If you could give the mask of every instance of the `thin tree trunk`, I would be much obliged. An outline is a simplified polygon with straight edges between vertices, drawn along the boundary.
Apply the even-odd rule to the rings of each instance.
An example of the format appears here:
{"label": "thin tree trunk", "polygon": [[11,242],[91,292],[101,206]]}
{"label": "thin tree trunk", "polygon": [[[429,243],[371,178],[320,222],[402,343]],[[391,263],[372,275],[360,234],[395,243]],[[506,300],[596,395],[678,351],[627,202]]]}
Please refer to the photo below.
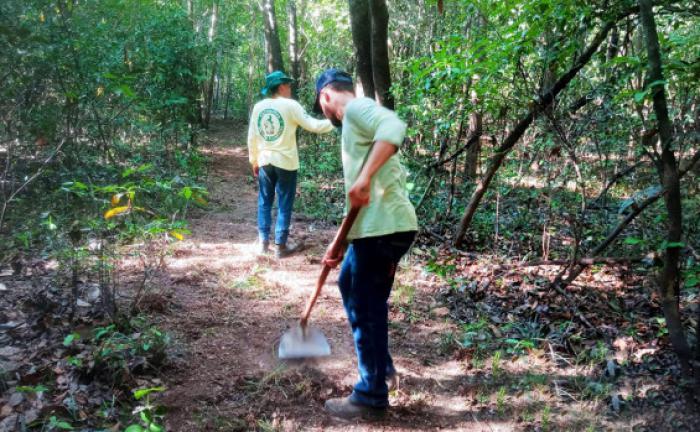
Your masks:
{"label": "thin tree trunk", "polygon": [[[680,279],[680,260],[682,232],[682,213],[679,171],[672,145],[674,140],[672,124],[669,117],[664,85],[660,84],[652,88],[653,103],[661,144],[661,159],[658,170],[665,193],[664,198],[668,216],[667,227],[667,245],[663,262],[663,268],[657,280],[670,340],[679,359],[682,370],[688,375],[692,374],[692,355],[681,320],[679,307]],[[658,83],[664,81],[658,36],[653,13],[651,0],[639,0],[640,22],[644,35],[649,64],[648,77],[650,83]]]}
{"label": "thin tree trunk", "polygon": [[[464,177],[467,179],[474,179],[477,175],[478,164],[481,148],[481,140],[479,139],[467,149],[464,172]],[[476,92],[472,89],[471,100],[473,110],[470,115],[469,126],[469,136],[479,136],[482,134],[483,118],[482,114],[477,108],[479,101]]]}
{"label": "thin tree trunk", "polygon": [[299,49],[298,44],[297,12],[296,0],[287,0],[288,18],[289,48],[289,56],[291,68],[291,77],[295,80],[292,86],[293,96],[296,100],[298,97],[298,83],[300,76]]}
{"label": "thin tree trunk", "polygon": [[232,70],[230,68],[225,91],[224,112],[224,120],[228,120],[228,113],[229,105],[231,94],[231,82],[233,78],[232,74]]}
{"label": "thin tree trunk", "polygon": [[213,48],[213,42],[216,35],[216,28],[218,16],[218,2],[215,1],[212,6],[212,10],[210,18],[210,26],[208,32],[208,41],[211,52],[214,57],[212,61],[210,76],[203,90],[203,105],[201,109],[201,122],[204,127],[208,128],[210,123],[214,94],[214,87],[218,65],[218,53],[215,52]]}
{"label": "thin tree trunk", "polygon": [[246,117],[250,117],[253,105],[253,96],[254,92],[253,88],[254,74],[256,61],[255,60],[255,50],[256,32],[254,24],[256,22],[257,18],[256,8],[251,3],[250,8],[251,25],[249,29],[250,33],[249,53],[247,81],[247,85],[246,106],[248,110]]}
{"label": "thin tree trunk", "polygon": [[375,98],[375,90],[372,66],[372,47],[371,40],[372,24],[370,14],[369,0],[349,0],[350,19],[351,23],[353,43],[355,49],[356,65],[359,82],[363,95],[371,98]]}
{"label": "thin tree trunk", "polygon": [[209,127],[211,116],[213,104],[213,97],[214,85],[216,77],[218,65],[218,60],[216,57],[213,61],[212,68],[206,91],[206,96],[204,114],[204,127],[207,128]]}
{"label": "thin tree trunk", "polygon": [[391,93],[391,80],[388,47],[388,25],[389,15],[385,0],[369,0],[372,25],[371,40],[371,47],[372,67],[374,87],[376,98],[381,105],[392,110],[394,109],[394,99]]}
{"label": "thin tree trunk", "polygon": [[528,113],[515,127],[504,140],[501,146],[496,151],[484,176],[478,183],[466,208],[455,237],[455,246],[460,248],[467,230],[476,211],[493,178],[508,154],[524,134],[534,120],[553,102],[556,97],[573,79],[583,67],[587,64],[603,42],[614,25],[614,22],[607,22],[593,39],[590,45],[576,61],[573,67],[560,77],[552,87],[544,94],[540,96]]}
{"label": "thin tree trunk", "polygon": [[266,66],[267,74],[277,70],[284,71],[284,67],[279,36],[276,18],[274,0],[262,0],[260,6],[263,16],[265,40],[266,62]]}

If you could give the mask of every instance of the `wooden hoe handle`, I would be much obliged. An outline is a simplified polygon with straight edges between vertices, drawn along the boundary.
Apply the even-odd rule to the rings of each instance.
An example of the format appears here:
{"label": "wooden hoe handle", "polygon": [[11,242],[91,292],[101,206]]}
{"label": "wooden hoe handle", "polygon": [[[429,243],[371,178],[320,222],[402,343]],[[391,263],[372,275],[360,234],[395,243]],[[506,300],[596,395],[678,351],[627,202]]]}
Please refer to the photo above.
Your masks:
{"label": "wooden hoe handle", "polygon": [[[305,309],[300,320],[300,324],[303,330],[306,328],[311,311],[313,308],[331,269],[329,266],[324,264],[320,275],[317,281],[316,287],[308,301]],[[345,240],[361,208],[352,207],[343,221],[338,231],[334,240],[334,243],[340,247]],[[339,250],[334,250],[332,256],[336,256]]]}

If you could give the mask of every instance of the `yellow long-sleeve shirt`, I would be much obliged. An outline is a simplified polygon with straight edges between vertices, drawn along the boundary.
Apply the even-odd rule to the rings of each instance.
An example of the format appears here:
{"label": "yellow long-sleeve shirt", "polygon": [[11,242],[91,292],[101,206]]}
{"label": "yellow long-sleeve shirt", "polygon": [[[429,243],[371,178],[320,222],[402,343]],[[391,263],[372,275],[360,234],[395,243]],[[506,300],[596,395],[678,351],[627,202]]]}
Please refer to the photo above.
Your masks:
{"label": "yellow long-sleeve shirt", "polygon": [[290,170],[298,170],[299,162],[296,138],[296,131],[299,126],[310,132],[319,133],[331,132],[334,128],[329,120],[319,120],[309,116],[301,105],[296,100],[280,97],[263,99],[254,106],[250,120],[248,134],[249,161],[252,165],[263,166],[270,164],[279,168]]}

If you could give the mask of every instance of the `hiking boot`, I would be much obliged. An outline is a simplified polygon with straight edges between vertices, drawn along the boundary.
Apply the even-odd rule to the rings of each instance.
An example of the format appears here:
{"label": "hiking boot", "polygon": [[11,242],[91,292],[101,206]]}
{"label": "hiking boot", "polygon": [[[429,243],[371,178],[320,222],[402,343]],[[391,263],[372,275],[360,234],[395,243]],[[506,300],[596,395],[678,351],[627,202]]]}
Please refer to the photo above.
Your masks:
{"label": "hiking boot", "polygon": [[276,247],[275,255],[277,259],[285,258],[299,251],[303,248],[303,244],[294,244],[290,245],[288,244],[277,244]]}
{"label": "hiking boot", "polygon": [[259,239],[257,246],[257,253],[260,255],[265,255],[269,253],[269,241],[260,241]]}
{"label": "hiking boot", "polygon": [[378,408],[355,403],[348,397],[342,398],[334,398],[326,400],[324,407],[329,414],[335,417],[346,419],[360,419],[375,420],[383,418],[387,412],[387,408]]}

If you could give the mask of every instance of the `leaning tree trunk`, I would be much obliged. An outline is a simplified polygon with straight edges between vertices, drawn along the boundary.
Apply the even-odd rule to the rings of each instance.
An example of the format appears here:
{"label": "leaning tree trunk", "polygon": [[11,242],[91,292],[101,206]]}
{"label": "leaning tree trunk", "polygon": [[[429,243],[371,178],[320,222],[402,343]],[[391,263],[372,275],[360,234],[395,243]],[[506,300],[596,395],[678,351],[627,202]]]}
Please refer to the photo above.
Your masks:
{"label": "leaning tree trunk", "polygon": [[297,11],[296,4],[296,0],[288,0],[287,4],[288,14],[289,51],[289,55],[291,70],[291,77],[295,80],[292,84],[293,98],[298,99],[298,83],[300,76],[300,66],[298,42]]}
{"label": "leaning tree trunk", "polygon": [[667,228],[667,244],[663,261],[663,268],[658,278],[658,286],[670,339],[679,360],[683,372],[692,375],[692,354],[681,321],[679,306],[680,282],[680,261],[682,230],[682,214],[680,184],[678,166],[672,146],[674,140],[672,125],[668,112],[666,97],[663,82],[662,62],[657,31],[653,13],[651,0],[639,0],[640,22],[644,36],[648,58],[648,80],[652,85],[653,104],[661,145],[661,160],[657,165],[660,178],[665,191],[664,200],[668,215]]}
{"label": "leaning tree trunk", "polygon": [[388,11],[385,0],[369,0],[372,26],[371,39],[371,46],[372,68],[375,94],[378,101],[382,106],[394,110],[394,99],[391,93],[391,83],[390,68],[388,50],[388,22],[389,18]]}
{"label": "leaning tree trunk", "polygon": [[284,71],[284,67],[278,30],[275,12],[275,7],[274,0],[261,0],[260,6],[263,16],[265,40],[266,64],[267,74],[277,70]]}
{"label": "leaning tree trunk", "polygon": [[594,38],[590,45],[575,62],[573,67],[560,77],[552,87],[535,101],[526,116],[520,120],[513,130],[504,140],[500,147],[496,151],[485,174],[482,179],[478,181],[475,189],[466,208],[457,231],[454,242],[456,247],[460,247],[462,243],[467,230],[480,203],[496,173],[509,153],[524,134],[534,120],[541,114],[543,110],[550,106],[557,96],[589,61],[605,39],[615,23],[608,21]]}
{"label": "leaning tree trunk", "polygon": [[375,98],[375,90],[372,66],[372,47],[371,40],[372,24],[369,4],[369,0],[349,0],[350,19],[351,23],[353,43],[355,48],[355,52],[357,72],[362,89],[363,96]]}

